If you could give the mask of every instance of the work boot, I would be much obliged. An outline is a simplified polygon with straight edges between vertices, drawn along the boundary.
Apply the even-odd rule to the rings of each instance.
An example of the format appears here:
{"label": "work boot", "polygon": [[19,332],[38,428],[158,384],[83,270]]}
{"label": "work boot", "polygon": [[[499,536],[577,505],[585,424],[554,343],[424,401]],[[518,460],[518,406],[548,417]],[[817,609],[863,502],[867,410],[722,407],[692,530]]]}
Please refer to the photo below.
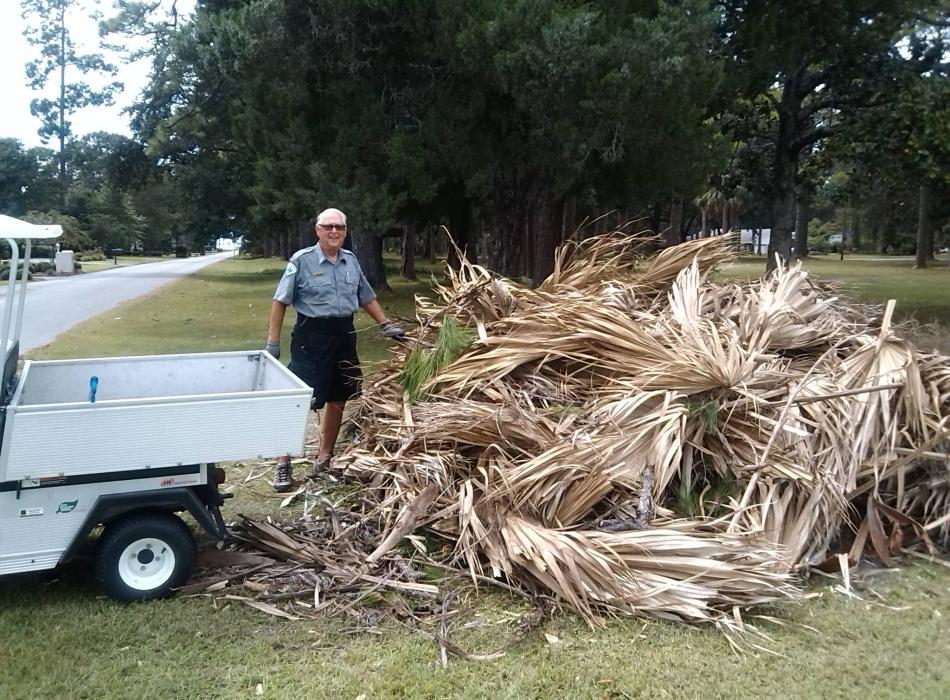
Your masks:
{"label": "work boot", "polygon": [[272,486],[274,491],[278,493],[283,493],[288,491],[293,487],[292,468],[291,462],[278,461],[276,465]]}
{"label": "work boot", "polygon": [[322,456],[315,458],[312,464],[310,473],[308,475],[308,479],[314,479],[323,476],[328,472],[332,458],[332,455],[326,455]]}

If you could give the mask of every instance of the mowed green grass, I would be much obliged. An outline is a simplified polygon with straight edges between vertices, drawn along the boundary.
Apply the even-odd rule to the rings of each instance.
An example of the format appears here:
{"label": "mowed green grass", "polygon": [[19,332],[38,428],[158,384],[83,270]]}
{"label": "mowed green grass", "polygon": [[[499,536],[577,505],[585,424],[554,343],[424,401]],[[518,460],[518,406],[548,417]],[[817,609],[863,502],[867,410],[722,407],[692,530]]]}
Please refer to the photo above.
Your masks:
{"label": "mowed green grass", "polygon": [[103,260],[98,260],[80,261],[82,266],[82,271],[85,273],[109,269],[116,267],[122,267],[172,259],[171,257],[124,256],[118,256],[116,259],[110,258]]}
{"label": "mowed green grass", "polygon": [[[913,318],[922,323],[938,322],[950,327],[950,264],[944,260],[933,261],[927,269],[915,270],[913,259],[905,258],[890,259],[873,256],[846,256],[842,262],[837,255],[810,256],[803,264],[809,274],[820,280],[835,285],[843,293],[868,303],[883,303],[893,298],[897,300],[897,313],[902,318]],[[724,278],[748,279],[762,276],[765,262],[763,258],[743,257],[736,263],[723,270],[721,274]]]}
{"label": "mowed green grass", "polygon": [[[948,667],[950,579],[944,568],[911,563],[899,572],[879,574],[871,592],[860,590],[865,600],[850,600],[820,584],[813,591],[821,596],[798,605],[766,610],[784,620],[782,626],[761,623],[781,657],[754,651],[737,657],[715,628],[617,619],[593,630],[571,615],[559,615],[494,661],[450,660],[447,670],[440,667],[429,624],[419,628],[389,624],[378,630],[331,621],[283,621],[231,602],[212,603],[208,598],[177,598],[140,604],[120,604],[99,597],[82,564],[76,563],[51,581],[38,577],[0,584],[0,698],[43,698],[377,698],[946,698],[950,692]],[[515,613],[525,612],[523,604],[500,595],[465,590],[460,597],[464,612],[451,626],[452,639],[474,653],[492,652],[515,632]]]}
{"label": "mowed green grass", "polygon": [[[440,667],[431,622],[415,628],[389,623],[373,630],[358,621],[282,621],[238,604],[197,597],[128,605],[102,598],[91,577],[89,560],[78,560],[57,572],[0,579],[0,699],[39,698],[439,698],[444,697],[577,698],[826,698],[950,698],[950,567],[910,559],[897,571],[873,571],[857,586],[858,600],[831,592],[832,579],[816,578],[810,584],[811,600],[756,611],[782,621],[757,623],[772,639],[764,644],[782,656],[753,651],[737,657],[724,637],[712,628],[616,619],[595,630],[570,614],[560,614],[494,661],[450,660],[447,670]],[[33,353],[34,358],[79,357],[258,348],[263,344],[270,298],[284,265],[279,260],[227,260],[91,320]],[[451,638],[472,653],[491,653],[512,637],[526,605],[519,599],[457,583],[464,613],[452,623]],[[269,491],[266,465],[229,465],[229,483],[236,497],[227,503],[226,518],[240,512],[288,519],[300,514],[299,504],[280,512],[280,498]],[[412,318],[412,296],[426,285],[397,280],[390,270],[394,292],[380,298],[390,315]],[[361,314],[360,350],[364,360],[381,360],[388,345]]]}

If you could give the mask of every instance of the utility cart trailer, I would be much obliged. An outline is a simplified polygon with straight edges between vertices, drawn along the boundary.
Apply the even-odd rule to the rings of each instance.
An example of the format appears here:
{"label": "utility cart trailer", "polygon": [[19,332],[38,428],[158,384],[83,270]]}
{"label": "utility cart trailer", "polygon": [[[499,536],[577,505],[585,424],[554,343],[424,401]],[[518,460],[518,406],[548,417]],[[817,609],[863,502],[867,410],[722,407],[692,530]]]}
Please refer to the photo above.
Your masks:
{"label": "utility cart trailer", "polygon": [[[96,574],[109,594],[120,599],[147,599],[164,595],[190,578],[195,552],[193,533],[175,513],[188,511],[202,529],[218,539],[227,536],[219,508],[224,499],[217,486],[225,480],[217,462],[302,453],[312,390],[267,352],[251,351],[25,362],[18,373],[18,341],[23,315],[31,240],[59,236],[59,227],[38,227],[0,216],[0,235],[11,245],[12,255],[0,340],[5,350],[0,398],[0,575],[51,568],[70,559],[98,525],[104,528],[96,546]],[[19,281],[15,279],[19,254],[17,240],[24,241],[24,271]]]}

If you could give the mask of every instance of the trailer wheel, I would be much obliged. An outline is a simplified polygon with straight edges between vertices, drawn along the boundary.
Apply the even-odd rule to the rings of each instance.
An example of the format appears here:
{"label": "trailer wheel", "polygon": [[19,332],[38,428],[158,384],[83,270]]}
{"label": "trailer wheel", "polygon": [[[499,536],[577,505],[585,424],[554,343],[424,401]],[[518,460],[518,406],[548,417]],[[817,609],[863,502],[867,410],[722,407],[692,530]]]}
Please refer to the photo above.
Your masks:
{"label": "trailer wheel", "polygon": [[168,513],[147,512],[124,516],[109,525],[99,540],[96,556],[96,574],[106,592],[113,598],[121,600],[146,600],[166,596],[172,589],[185,583],[190,577],[193,569],[196,547],[194,538],[188,527],[176,516]]}

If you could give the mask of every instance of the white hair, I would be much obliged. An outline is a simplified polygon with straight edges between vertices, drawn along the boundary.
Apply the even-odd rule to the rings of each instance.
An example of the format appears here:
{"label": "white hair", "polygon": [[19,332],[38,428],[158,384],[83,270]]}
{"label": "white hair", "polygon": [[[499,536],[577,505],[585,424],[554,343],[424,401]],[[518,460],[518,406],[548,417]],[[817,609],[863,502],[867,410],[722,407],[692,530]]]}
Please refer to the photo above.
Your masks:
{"label": "white hair", "polygon": [[343,212],[335,208],[328,208],[319,213],[317,217],[316,222],[319,226],[325,222],[326,218],[332,215],[338,215],[345,227],[347,222],[346,216]]}

